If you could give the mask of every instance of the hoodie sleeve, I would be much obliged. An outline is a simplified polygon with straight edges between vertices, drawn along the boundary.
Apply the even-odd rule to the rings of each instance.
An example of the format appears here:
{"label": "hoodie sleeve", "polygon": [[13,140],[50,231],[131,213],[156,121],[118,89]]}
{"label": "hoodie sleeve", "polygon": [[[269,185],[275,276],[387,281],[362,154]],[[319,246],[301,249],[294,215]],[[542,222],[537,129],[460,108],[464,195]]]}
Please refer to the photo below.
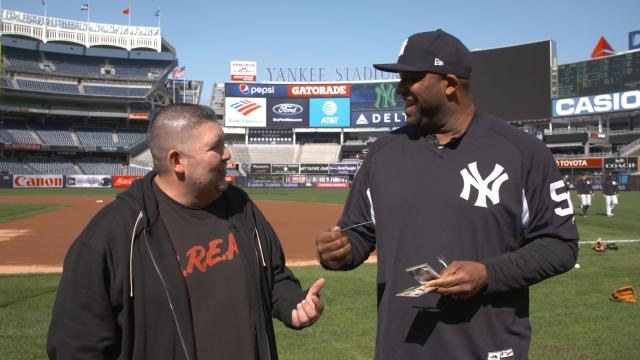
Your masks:
{"label": "hoodie sleeve", "polygon": [[89,229],[85,229],[78,239],[73,243],[64,260],[64,269],[54,305],[47,341],[47,352],[50,359],[115,359],[120,351],[119,330],[115,317],[114,306],[111,302],[109,294],[112,290],[106,254],[93,248],[83,240],[97,235]]}
{"label": "hoodie sleeve", "polygon": [[304,299],[306,295],[306,291],[302,291],[299,281],[285,264],[285,255],[278,237],[272,227],[258,208],[253,203],[253,208],[258,234],[262,244],[265,244],[267,248],[262,247],[260,251],[269,253],[262,256],[264,260],[270,268],[272,287],[271,293],[272,297],[272,316],[280,320],[288,327],[292,327],[291,311],[295,308],[297,304]]}
{"label": "hoodie sleeve", "polygon": [[525,162],[523,179],[523,232],[520,249],[483,261],[487,269],[488,279],[487,292],[507,291],[532,285],[545,279],[565,272],[571,269],[576,261],[578,249],[578,237],[574,215],[574,210],[568,191],[565,187],[552,155],[545,149],[535,148]]}

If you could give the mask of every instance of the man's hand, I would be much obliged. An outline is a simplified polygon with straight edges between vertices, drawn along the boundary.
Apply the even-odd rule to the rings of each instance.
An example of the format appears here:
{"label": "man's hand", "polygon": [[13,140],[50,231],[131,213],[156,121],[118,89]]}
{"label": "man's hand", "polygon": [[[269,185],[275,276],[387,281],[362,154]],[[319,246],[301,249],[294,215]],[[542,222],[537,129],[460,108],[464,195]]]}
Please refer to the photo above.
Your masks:
{"label": "man's hand", "polygon": [[340,228],[337,226],[334,227],[324,232],[319,233],[316,238],[316,248],[318,256],[318,261],[331,269],[338,269],[351,258],[351,246],[349,240],[340,232]]}
{"label": "man's hand", "polygon": [[432,280],[424,284],[425,287],[436,287],[435,292],[444,295],[452,295],[459,298],[467,299],[475,295],[483,289],[487,284],[487,273],[485,265],[479,262],[467,261],[454,261],[442,271],[440,279]]}
{"label": "man's hand", "polygon": [[322,302],[319,298],[319,292],[326,282],[322,277],[316,281],[310,288],[304,300],[297,304],[296,308],[292,310],[292,326],[298,330],[311,325],[316,322],[323,312],[324,306]]}

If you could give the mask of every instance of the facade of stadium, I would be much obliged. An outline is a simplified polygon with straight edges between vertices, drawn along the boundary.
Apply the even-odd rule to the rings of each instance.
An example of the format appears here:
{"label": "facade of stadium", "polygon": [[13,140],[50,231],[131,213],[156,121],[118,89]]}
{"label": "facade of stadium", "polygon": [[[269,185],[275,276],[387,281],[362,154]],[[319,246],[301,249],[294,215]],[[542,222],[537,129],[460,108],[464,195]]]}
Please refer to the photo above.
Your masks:
{"label": "facade of stadium", "polygon": [[[2,9],[2,68],[0,90],[0,170],[5,176],[0,186],[125,186],[132,178],[148,172],[152,166],[145,135],[149,117],[159,108],[173,102],[200,103],[203,81],[170,79],[172,70],[178,66],[177,52],[162,36],[160,28],[115,25],[49,18]],[[394,93],[397,80],[339,82],[214,83],[210,105],[219,115],[234,162],[228,170],[229,180],[248,187],[348,187],[370,145],[381,135],[405,124],[404,101]],[[640,52],[631,52],[570,64],[556,65],[554,41],[540,42],[474,52],[473,94],[478,108],[496,114],[546,143],[557,158],[561,171],[573,177],[586,173],[593,174],[596,185],[604,172],[617,173],[623,189],[639,189],[637,164],[640,153]],[[521,78],[515,88],[511,78]]]}

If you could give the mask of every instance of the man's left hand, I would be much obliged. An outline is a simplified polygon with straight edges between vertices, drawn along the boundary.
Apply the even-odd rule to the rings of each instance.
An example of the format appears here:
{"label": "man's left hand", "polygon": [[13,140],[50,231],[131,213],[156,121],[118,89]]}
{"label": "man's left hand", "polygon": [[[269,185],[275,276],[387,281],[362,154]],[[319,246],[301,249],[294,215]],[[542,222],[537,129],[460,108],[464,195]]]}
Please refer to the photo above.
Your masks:
{"label": "man's left hand", "polygon": [[319,292],[325,283],[325,280],[321,278],[316,281],[309,289],[307,295],[304,300],[297,304],[296,308],[292,310],[292,326],[298,330],[311,325],[317,321],[323,312],[324,306],[319,297]]}
{"label": "man's left hand", "polygon": [[458,298],[467,299],[475,295],[483,289],[487,284],[487,273],[485,265],[479,262],[467,261],[454,261],[442,271],[440,279],[436,279],[425,283],[425,287],[436,287],[435,292],[444,295],[451,295]]}

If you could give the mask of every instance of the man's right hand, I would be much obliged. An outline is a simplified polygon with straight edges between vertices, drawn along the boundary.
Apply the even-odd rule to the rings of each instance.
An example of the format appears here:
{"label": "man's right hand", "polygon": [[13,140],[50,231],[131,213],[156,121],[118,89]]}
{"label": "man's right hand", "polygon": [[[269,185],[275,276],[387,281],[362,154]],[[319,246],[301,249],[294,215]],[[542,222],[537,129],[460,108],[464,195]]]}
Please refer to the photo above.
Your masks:
{"label": "man's right hand", "polygon": [[334,227],[318,234],[315,239],[316,243],[316,248],[318,256],[318,261],[322,264],[331,269],[338,269],[351,258],[351,246],[348,238],[341,233],[339,226],[334,226]]}

